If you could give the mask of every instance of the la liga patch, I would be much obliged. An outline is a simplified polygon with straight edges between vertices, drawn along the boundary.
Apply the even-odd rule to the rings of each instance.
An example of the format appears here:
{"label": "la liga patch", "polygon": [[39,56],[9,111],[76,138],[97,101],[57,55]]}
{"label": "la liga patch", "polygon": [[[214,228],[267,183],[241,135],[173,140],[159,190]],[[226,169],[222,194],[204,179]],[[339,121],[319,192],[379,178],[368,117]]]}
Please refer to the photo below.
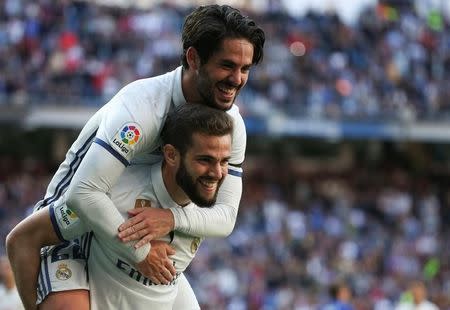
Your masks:
{"label": "la liga patch", "polygon": [[65,205],[60,205],[62,206],[55,207],[55,215],[60,227],[64,228],[62,229],[67,229],[72,226],[78,223],[79,219],[77,215]]}
{"label": "la liga patch", "polygon": [[141,133],[137,124],[126,124],[122,129],[120,132],[120,138],[122,142],[126,144],[131,146],[135,144],[139,141]]}
{"label": "la liga patch", "polygon": [[139,125],[135,123],[127,123],[121,127],[121,129],[117,132],[112,141],[112,146],[118,150],[123,156],[127,157],[127,156],[137,144],[141,139],[141,135],[142,131]]}

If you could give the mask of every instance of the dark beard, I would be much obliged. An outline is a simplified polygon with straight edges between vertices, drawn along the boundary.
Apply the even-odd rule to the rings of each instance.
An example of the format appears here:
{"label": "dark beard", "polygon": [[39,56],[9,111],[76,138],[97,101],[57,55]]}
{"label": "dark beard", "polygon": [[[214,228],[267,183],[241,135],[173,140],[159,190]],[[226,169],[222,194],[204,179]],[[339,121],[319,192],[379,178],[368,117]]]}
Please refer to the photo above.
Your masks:
{"label": "dark beard", "polygon": [[[199,75],[198,79],[197,90],[199,94],[202,99],[203,103],[212,108],[219,109],[224,111],[228,111],[233,105],[232,103],[227,109],[223,109],[222,105],[217,104],[214,98],[214,94],[212,90],[213,89],[213,85],[211,85],[211,81],[209,79],[205,69],[201,67],[199,71]],[[235,102],[237,95],[237,93],[234,99],[233,98],[233,103]]]}
{"label": "dark beard", "polygon": [[[215,204],[217,196],[218,190],[216,192],[213,198],[209,200],[201,196],[199,192],[196,188],[195,183],[193,179],[189,174],[184,164],[184,160],[181,159],[179,168],[176,174],[176,182],[183,190],[193,203],[200,207],[210,207]],[[219,187],[223,180],[220,180],[218,188]]]}

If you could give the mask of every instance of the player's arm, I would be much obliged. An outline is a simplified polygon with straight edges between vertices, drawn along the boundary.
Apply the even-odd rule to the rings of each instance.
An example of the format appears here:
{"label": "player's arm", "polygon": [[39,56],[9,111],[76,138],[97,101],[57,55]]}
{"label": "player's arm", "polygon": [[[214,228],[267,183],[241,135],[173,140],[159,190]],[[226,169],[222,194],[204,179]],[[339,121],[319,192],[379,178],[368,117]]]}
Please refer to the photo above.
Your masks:
{"label": "player's arm", "polygon": [[52,225],[48,211],[48,206],[32,214],[23,220],[17,225],[13,229],[8,235],[6,239],[6,246],[8,255],[14,275],[18,291],[22,301],[26,309],[36,309],[37,291],[36,291],[40,262],[40,250],[42,246],[58,244],[61,242],[56,233],[52,228]]}
{"label": "player's arm", "polygon": [[150,249],[150,245],[136,250],[131,243],[119,243],[116,236],[118,227],[125,220],[107,194],[125,169],[124,163],[108,150],[104,145],[94,142],[86,154],[73,178],[70,186],[66,194],[67,200],[67,206],[74,211],[84,224],[87,227],[95,233],[96,237],[112,246],[119,254],[135,263],[139,263],[145,259]]}
{"label": "player's arm", "polygon": [[239,164],[244,160],[246,144],[246,134],[244,122],[240,116],[235,118],[233,139],[232,154],[229,166],[228,174],[220,187],[215,205],[210,208],[172,208],[163,210],[155,208],[136,209],[128,211],[132,217],[119,227],[119,238],[125,242],[132,240],[141,240],[135,245],[138,247],[159,236],[159,232],[174,229],[187,234],[203,237],[227,237],[232,231],[236,221],[240,201],[242,193],[242,169]]}
{"label": "player's arm", "polygon": [[169,245],[159,250],[156,255],[150,251],[151,246],[148,244],[138,249],[134,247],[135,242],[122,243],[117,237],[117,231],[120,224],[123,223],[124,219],[107,194],[125,168],[122,161],[118,160],[116,156],[107,149],[102,144],[94,143],[86,154],[79,168],[75,174],[67,194],[67,206],[77,214],[86,227],[93,231],[96,237],[101,243],[106,243],[116,251],[120,255],[134,263],[142,273],[156,283],[167,283],[171,281],[175,271],[172,262],[167,256],[174,254]]}
{"label": "player's arm", "polygon": [[129,211],[131,218],[124,222],[119,228],[119,238],[124,242],[128,242],[134,240],[138,240],[135,246],[137,249],[152,240],[159,237],[162,231],[163,235],[174,229],[190,235],[205,237],[227,237],[232,231],[236,221],[242,189],[242,181],[240,168],[231,168],[236,175],[227,175],[219,190],[215,206],[208,208],[172,208],[168,209],[150,208],[136,208]]}

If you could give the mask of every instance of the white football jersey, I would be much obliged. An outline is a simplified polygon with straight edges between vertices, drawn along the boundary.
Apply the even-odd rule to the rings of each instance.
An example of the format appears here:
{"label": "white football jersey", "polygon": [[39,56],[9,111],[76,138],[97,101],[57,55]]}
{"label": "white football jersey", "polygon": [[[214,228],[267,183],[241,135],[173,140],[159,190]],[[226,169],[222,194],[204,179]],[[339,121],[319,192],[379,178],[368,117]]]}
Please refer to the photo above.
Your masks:
{"label": "white football jersey", "polygon": [[[175,107],[185,102],[182,90],[182,67],[161,76],[138,80],[127,85],[120,91],[88,121],[67,153],[65,159],[50,182],[44,199],[36,205],[36,210],[46,206],[54,206],[52,218],[54,221],[58,212],[62,212],[61,218],[66,228],[57,231],[61,240],[70,240],[78,234],[80,222],[74,212],[67,214],[64,208],[57,208],[66,204],[65,194],[75,192],[71,197],[80,197],[79,201],[72,205],[73,209],[89,228],[84,230],[94,231],[98,237],[107,238],[118,253],[136,262],[140,262],[147,256],[149,249],[148,244],[136,250],[131,245],[120,242],[116,236],[118,226],[124,222],[120,212],[105,193],[114,193],[115,184],[129,168],[139,164],[152,164],[161,160],[160,145],[160,134],[168,112]],[[234,105],[228,112],[234,121],[232,149],[228,173],[218,193],[216,204],[210,208],[170,208],[175,220],[175,230],[186,234],[207,237],[224,237],[232,231],[236,219],[242,188],[242,169],[239,165],[244,161],[246,142],[245,124],[239,113],[238,107]],[[45,263],[53,262],[52,257],[43,257],[40,278],[43,284],[41,298],[52,292],[76,288],[85,289],[87,285],[86,279],[78,283],[64,284],[76,279],[73,275],[69,280],[53,285],[52,279],[57,279],[44,270],[50,270]],[[83,248],[92,248],[83,246],[91,239],[85,237],[80,247],[74,239],[72,245]],[[76,255],[59,257],[67,261],[73,260]],[[43,255],[52,255],[51,251],[46,251]],[[125,206],[132,209],[133,203]],[[77,268],[77,274],[84,271]],[[69,266],[69,262],[64,262],[65,266]],[[59,265],[54,266],[58,271]],[[70,250],[70,243],[66,250]]]}
{"label": "white football jersey", "polygon": [[[143,163],[152,164],[162,159],[158,150],[160,146],[160,133],[167,115],[172,108],[186,102],[183,95],[181,83],[182,75],[182,66],[173,71],[159,76],[134,81],[123,88],[106,104],[92,116],[68,151],[65,159],[58,169],[48,186],[44,199],[36,205],[36,210],[48,205],[60,198],[67,189],[75,172],[78,168],[85,154],[93,142],[100,144],[125,165],[136,163]],[[244,160],[246,143],[246,132],[244,123],[237,106],[233,105],[228,112],[234,121],[234,128],[229,174],[237,176],[241,176],[242,170],[232,166],[241,164]]]}
{"label": "white football jersey", "polygon": [[[159,309],[171,309],[178,290],[178,278],[194,257],[203,239],[177,232],[173,232],[162,239],[171,245],[177,253],[172,257],[177,274],[173,282],[168,285],[156,285],[137,271],[133,263],[116,252],[115,243],[107,240],[101,240],[94,234],[89,247],[88,267],[91,302],[91,309]],[[161,170],[161,162],[152,166],[144,165],[134,165],[127,168],[111,191],[110,197],[124,218],[127,219],[127,212],[133,204],[136,207],[181,208],[172,200],[164,185]],[[81,234],[85,232],[80,220],[63,205],[57,206],[52,204],[50,213],[57,232],[67,238],[72,238],[77,233]],[[182,208],[197,208],[193,203]],[[75,226],[79,231],[75,232]]]}

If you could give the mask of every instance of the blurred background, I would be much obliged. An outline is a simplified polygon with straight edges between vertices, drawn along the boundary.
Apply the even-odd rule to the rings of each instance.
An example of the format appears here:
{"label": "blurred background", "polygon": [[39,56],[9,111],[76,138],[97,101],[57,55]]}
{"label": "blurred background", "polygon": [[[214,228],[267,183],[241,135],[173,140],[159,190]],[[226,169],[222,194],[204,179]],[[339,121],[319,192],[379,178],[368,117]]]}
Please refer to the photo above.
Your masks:
{"label": "blurred background", "polygon": [[[450,309],[450,250],[449,237],[450,203],[450,0],[287,1],[279,0],[218,1],[236,6],[256,20],[267,34],[264,63],[252,69],[249,82],[237,101],[247,126],[248,145],[244,171],[244,191],[236,227],[230,238],[204,243],[189,269],[188,277],[203,309],[316,309],[333,299],[330,290],[335,283],[344,283],[350,290],[349,303],[356,309],[390,310],[413,298],[409,287],[414,279],[424,283],[430,300],[442,309]],[[133,80],[163,73],[180,65],[180,31],[184,17],[194,6],[215,1],[141,1],[0,0],[0,255],[5,254],[4,241],[6,235],[44,195],[47,184],[86,120],[123,86]]]}

